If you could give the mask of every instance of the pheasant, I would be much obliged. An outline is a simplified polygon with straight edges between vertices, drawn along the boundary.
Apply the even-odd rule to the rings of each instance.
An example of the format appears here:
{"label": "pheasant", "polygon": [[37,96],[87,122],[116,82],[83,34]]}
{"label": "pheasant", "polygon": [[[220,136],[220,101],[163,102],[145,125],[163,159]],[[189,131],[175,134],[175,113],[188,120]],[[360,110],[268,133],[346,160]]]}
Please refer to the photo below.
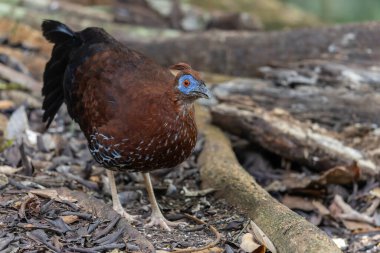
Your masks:
{"label": "pheasant", "polygon": [[51,56],[45,67],[42,92],[44,99],[42,107],[44,111],[43,120],[48,128],[62,104],[66,104],[70,117],[78,123],[88,142],[88,148],[94,159],[106,169],[109,180],[114,210],[132,222],[134,217],[126,212],[122,206],[118,197],[114,176],[114,172],[138,171],[142,172],[152,210],[150,221],[146,226],[159,226],[167,230],[179,224],[167,220],[160,211],[152,187],[149,172],[161,168],[172,168],[184,161],[193,151],[197,138],[197,129],[194,117],[194,102],[200,98],[209,98],[210,94],[199,73],[185,63],[179,63],[167,68],[162,67],[151,59],[119,42],[101,28],[91,27],[75,33],[67,26],[57,21],[45,20],[42,24],[43,35],[49,42],[54,43]]}

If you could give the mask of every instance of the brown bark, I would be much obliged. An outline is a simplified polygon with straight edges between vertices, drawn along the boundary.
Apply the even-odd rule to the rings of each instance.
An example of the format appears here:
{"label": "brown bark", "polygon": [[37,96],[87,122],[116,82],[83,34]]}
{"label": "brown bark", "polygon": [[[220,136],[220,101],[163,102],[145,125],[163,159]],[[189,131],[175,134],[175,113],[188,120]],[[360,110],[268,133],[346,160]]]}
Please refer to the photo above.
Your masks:
{"label": "brown bark", "polygon": [[365,176],[379,174],[380,168],[364,154],[358,150],[349,147],[345,145],[336,138],[336,134],[308,123],[299,122],[283,110],[278,110],[269,111],[253,105],[220,104],[212,108],[213,122],[229,132],[242,137],[260,146],[289,160],[294,161],[307,166],[316,170],[326,170],[338,166],[349,166],[356,162]]}
{"label": "brown bark", "polygon": [[273,243],[279,253],[297,252],[320,253],[335,253],[341,252],[334,243],[330,240],[326,234],[310,223],[275,200],[262,188],[255,181],[239,164],[231,148],[230,142],[219,129],[208,124],[206,120],[208,117],[204,115],[198,115],[198,124],[205,137],[205,142],[203,150],[199,158],[202,182],[208,187],[212,187],[218,189],[218,193],[225,198],[232,204],[236,205],[245,210],[250,218],[259,226]]}
{"label": "brown bark", "polygon": [[177,62],[187,62],[197,69],[205,71],[241,76],[255,76],[259,67],[270,65],[282,64],[307,59],[316,59],[335,60],[341,62],[375,62],[379,59],[380,23],[364,23],[362,24],[353,24],[329,27],[270,32],[224,32],[216,31],[188,34],[180,37],[170,38],[146,42],[141,40],[137,41],[124,41],[131,47],[140,50],[164,65],[169,66]]}

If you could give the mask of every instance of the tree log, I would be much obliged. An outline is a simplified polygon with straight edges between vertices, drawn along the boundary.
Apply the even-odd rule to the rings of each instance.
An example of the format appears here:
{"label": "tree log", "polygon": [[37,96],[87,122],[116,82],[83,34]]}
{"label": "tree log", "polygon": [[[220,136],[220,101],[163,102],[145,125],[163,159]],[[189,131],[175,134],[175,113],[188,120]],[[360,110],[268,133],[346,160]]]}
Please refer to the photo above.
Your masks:
{"label": "tree log", "polygon": [[314,253],[336,253],[341,252],[326,234],[297,214],[275,200],[263,189],[257,183],[239,164],[232,150],[230,142],[219,129],[206,123],[208,118],[204,111],[199,115],[200,110],[198,110],[197,121],[200,129],[205,136],[205,143],[202,152],[199,157],[200,171],[203,184],[207,187],[212,187],[218,190],[218,193],[225,198],[232,204],[236,205],[245,210],[250,218],[259,226],[274,244],[279,253],[286,253],[290,252],[299,253],[303,252]]}
{"label": "tree log", "polygon": [[350,126],[356,123],[380,125],[380,116],[379,118],[380,104],[380,73],[376,72],[368,73],[371,71],[366,71],[367,75],[372,80],[377,80],[378,85],[370,84],[369,78],[365,78],[364,74],[360,75],[359,69],[352,69],[346,66],[344,71],[352,73],[357,77],[363,78],[363,81],[354,83],[351,81],[343,78],[341,74],[337,73],[332,79],[336,80],[333,84],[329,85],[317,82],[316,79],[323,78],[321,75],[317,77],[311,77],[301,83],[300,79],[307,77],[302,77],[297,70],[285,72],[272,70],[278,75],[292,75],[292,77],[277,77],[283,79],[292,78],[298,80],[296,84],[279,85],[274,82],[258,80],[259,79],[236,79],[214,86],[211,92],[221,101],[227,101],[231,103],[239,103],[241,96],[245,96],[247,100],[252,100],[260,106],[268,110],[276,108],[281,108],[287,111],[298,120],[315,122],[325,127],[339,131],[345,127]]}
{"label": "tree log", "polygon": [[240,76],[257,76],[259,67],[294,62],[306,59],[318,59],[333,60],[346,63],[356,61],[361,63],[365,62],[378,63],[380,56],[380,23],[362,23],[319,28],[303,29],[286,31],[266,32],[225,32],[215,31],[189,34],[170,39],[158,39],[154,41],[124,41],[131,47],[142,51],[164,65],[169,66],[177,62],[187,62],[200,70],[217,73]]}
{"label": "tree log", "polygon": [[252,142],[261,146],[266,149],[291,161],[294,161],[307,166],[316,170],[326,170],[338,166],[351,166],[355,161],[362,170],[364,176],[375,175],[379,173],[380,169],[366,154],[345,145],[336,138],[336,134],[308,123],[300,122],[284,111],[279,109],[271,111],[268,111],[257,106],[248,105],[224,104],[220,104],[212,108],[213,122],[229,132],[247,139]]}

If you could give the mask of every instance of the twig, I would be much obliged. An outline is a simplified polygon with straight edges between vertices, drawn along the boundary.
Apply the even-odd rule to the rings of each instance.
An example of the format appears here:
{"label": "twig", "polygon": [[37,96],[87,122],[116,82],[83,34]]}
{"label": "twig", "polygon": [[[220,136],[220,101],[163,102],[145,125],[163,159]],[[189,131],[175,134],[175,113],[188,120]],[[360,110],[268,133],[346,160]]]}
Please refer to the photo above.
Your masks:
{"label": "twig", "polygon": [[340,195],[336,195],[334,199],[334,201],[343,211],[343,213],[338,215],[339,218],[350,220],[364,222],[370,224],[374,224],[375,220],[371,217],[365,214],[362,214],[353,209],[351,206],[346,203]]}
{"label": "twig", "polygon": [[376,210],[380,204],[380,198],[376,198],[368,208],[365,212],[365,214],[369,216],[373,215]]}
{"label": "twig", "polygon": [[202,247],[196,248],[191,247],[189,248],[181,249],[177,249],[174,251],[171,252],[175,253],[181,253],[196,252],[201,251],[212,248],[213,247],[218,244],[221,238],[221,236],[217,229],[213,226],[212,225],[208,225],[203,221],[199,219],[194,216],[188,214],[184,214],[186,217],[194,221],[198,224],[207,225],[212,232],[214,233],[215,237],[216,237],[214,241]]}
{"label": "twig", "polygon": [[238,235],[235,236],[232,242],[236,242],[236,241],[245,230],[246,230],[250,223],[251,219],[248,219],[247,223],[246,224],[243,228],[238,234]]}

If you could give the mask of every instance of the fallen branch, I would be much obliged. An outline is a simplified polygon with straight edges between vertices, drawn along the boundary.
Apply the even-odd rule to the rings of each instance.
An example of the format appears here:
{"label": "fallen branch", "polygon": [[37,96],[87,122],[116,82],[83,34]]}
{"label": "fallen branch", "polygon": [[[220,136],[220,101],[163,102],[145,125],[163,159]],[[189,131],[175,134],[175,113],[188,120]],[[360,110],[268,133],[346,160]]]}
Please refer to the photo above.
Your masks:
{"label": "fallen branch", "polygon": [[296,253],[300,252],[317,253],[330,253],[341,252],[329,237],[315,226],[308,222],[303,218],[275,200],[263,189],[254,180],[239,164],[232,150],[230,142],[218,128],[210,125],[206,120],[210,117],[204,112],[197,111],[198,126],[205,136],[205,144],[199,158],[201,176],[204,186],[218,189],[218,193],[229,201],[231,204],[236,205],[245,210],[250,218],[259,226],[274,244],[279,253],[292,252]]}
{"label": "fallen branch", "polygon": [[358,150],[347,146],[334,137],[334,134],[311,124],[301,122],[295,119],[285,111],[277,109],[278,110],[269,111],[253,105],[220,104],[212,108],[213,121],[224,129],[232,133],[245,138],[252,142],[261,146],[289,160],[298,162],[316,170],[326,170],[338,166],[348,166],[356,162],[359,167],[362,171],[364,176],[375,175],[380,172],[380,168]]}
{"label": "fallen branch", "polygon": [[[214,86],[212,93],[221,101],[238,102],[242,98],[239,96],[246,96],[247,100],[252,100],[260,106],[268,110],[276,108],[281,108],[287,111],[298,120],[303,121],[309,120],[330,128],[335,130],[354,123],[372,123],[380,125],[379,109],[380,107],[380,94],[377,90],[380,82],[380,71],[367,70],[364,74],[362,68],[356,68],[323,62],[321,62],[315,66],[326,69],[330,67],[328,74],[316,74],[311,71],[307,74],[316,75],[311,78],[313,81],[309,83],[305,80],[288,80],[291,78],[301,78],[300,69],[290,70],[285,74],[283,71],[273,69],[271,75],[277,75],[274,81],[265,81],[258,79],[235,79]],[[361,81],[355,82],[344,78],[343,73],[350,73]],[[293,88],[288,84],[277,85],[277,82],[286,81],[297,84]],[[322,85],[320,79],[328,77],[331,79],[331,83]],[[337,73],[331,74],[333,70]],[[374,82],[370,85],[371,80]]]}
{"label": "fallen branch", "polygon": [[199,69],[210,72],[239,76],[257,76],[259,67],[271,65],[282,65],[307,59],[321,59],[345,63],[372,63],[377,66],[380,55],[380,49],[378,41],[380,40],[380,23],[362,23],[360,24],[339,25],[335,26],[270,32],[230,32],[210,31],[185,35],[175,38],[158,39],[154,41],[139,40],[135,41],[124,41],[131,47],[142,51],[168,67],[175,62],[185,61]]}

